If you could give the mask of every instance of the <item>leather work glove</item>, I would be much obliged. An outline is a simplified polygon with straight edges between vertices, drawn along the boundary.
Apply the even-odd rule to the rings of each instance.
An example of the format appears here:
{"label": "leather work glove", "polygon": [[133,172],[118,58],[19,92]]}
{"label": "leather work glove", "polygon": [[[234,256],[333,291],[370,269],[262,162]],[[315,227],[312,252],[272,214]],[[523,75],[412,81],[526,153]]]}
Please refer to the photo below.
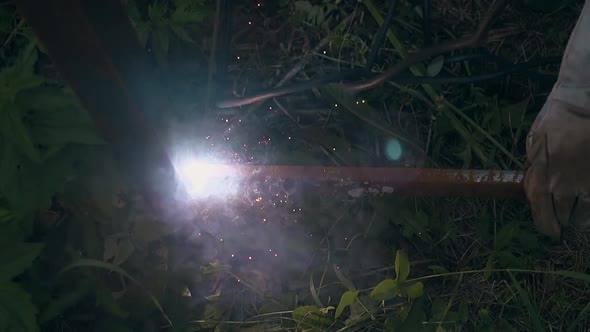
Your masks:
{"label": "leather work glove", "polygon": [[570,38],[564,54],[558,80],[530,130],[526,142],[527,156],[530,166],[527,170],[524,183],[526,195],[531,205],[534,222],[540,232],[555,238],[560,238],[562,226],[573,225],[583,228],[590,226],[590,0],[587,0]]}

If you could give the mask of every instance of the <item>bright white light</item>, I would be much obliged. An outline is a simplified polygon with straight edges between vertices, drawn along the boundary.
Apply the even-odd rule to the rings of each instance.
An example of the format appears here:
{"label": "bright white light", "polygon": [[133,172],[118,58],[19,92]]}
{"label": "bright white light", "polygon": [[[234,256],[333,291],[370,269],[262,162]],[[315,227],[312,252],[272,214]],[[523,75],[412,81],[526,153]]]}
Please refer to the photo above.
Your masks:
{"label": "bright white light", "polygon": [[219,198],[226,198],[232,195],[237,191],[238,179],[226,177],[228,169],[228,165],[218,165],[201,160],[190,158],[182,158],[174,163],[179,180],[187,192],[193,199],[214,197]]}

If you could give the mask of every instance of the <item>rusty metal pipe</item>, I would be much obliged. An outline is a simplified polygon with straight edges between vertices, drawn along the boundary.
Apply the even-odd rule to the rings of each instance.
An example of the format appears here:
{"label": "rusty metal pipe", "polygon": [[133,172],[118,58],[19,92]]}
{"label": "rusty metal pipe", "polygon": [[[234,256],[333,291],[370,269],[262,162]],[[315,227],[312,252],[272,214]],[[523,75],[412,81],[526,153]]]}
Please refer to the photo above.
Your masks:
{"label": "rusty metal pipe", "polygon": [[215,165],[215,171],[211,172],[211,176],[222,178],[226,177],[261,178],[267,177],[284,179],[307,180],[317,184],[321,184],[328,188],[348,190],[355,189],[362,189],[368,193],[390,193],[395,195],[428,196],[470,197],[474,198],[485,197],[525,199],[523,187],[524,172],[514,171],[490,170],[431,169],[427,168],[385,168],[363,167],[324,167],[320,166],[234,165]]}

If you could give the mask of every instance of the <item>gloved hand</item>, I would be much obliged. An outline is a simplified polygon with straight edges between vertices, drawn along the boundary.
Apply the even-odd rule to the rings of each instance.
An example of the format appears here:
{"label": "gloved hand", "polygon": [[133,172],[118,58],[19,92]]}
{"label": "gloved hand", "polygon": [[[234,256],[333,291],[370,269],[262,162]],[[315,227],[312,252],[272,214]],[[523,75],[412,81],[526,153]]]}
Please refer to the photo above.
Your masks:
{"label": "gloved hand", "polygon": [[560,238],[562,226],[571,224],[582,227],[590,225],[590,0],[587,0],[565,50],[558,79],[544,106],[530,129],[526,144],[528,160],[530,164],[525,177],[525,191],[532,208],[534,222],[539,231],[555,238]]}

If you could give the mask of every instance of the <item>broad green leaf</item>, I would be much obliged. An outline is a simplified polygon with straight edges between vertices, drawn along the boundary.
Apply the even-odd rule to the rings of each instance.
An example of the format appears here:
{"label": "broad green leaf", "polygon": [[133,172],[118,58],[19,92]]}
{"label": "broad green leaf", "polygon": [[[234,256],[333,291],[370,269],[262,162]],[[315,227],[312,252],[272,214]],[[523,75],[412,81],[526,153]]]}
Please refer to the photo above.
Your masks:
{"label": "broad green leaf", "polygon": [[43,164],[34,163],[26,158],[21,157],[13,148],[5,148],[3,152],[3,158],[0,159],[0,172],[3,176],[0,179],[0,190],[4,195],[16,213],[23,216],[27,214],[35,214],[39,208],[45,209],[50,206],[52,197],[55,193],[62,192],[68,177],[71,177],[75,173],[74,164],[75,155],[71,153],[76,149],[72,146],[65,149],[45,160]]}
{"label": "broad green leaf", "polygon": [[386,279],[379,283],[373,290],[370,295],[373,300],[380,301],[385,301],[393,298],[397,296],[397,281],[392,279]]}
{"label": "broad green leaf", "polygon": [[419,282],[417,282],[405,287],[404,286],[404,291],[410,299],[415,299],[420,297],[424,294],[424,290],[423,283]]}
{"label": "broad green leaf", "polygon": [[33,262],[40,254],[44,246],[44,243],[26,243],[22,242],[18,243],[5,245],[0,247],[0,281],[10,280],[15,277],[21,274],[31,266]]}
{"label": "broad green leaf", "polygon": [[38,332],[39,328],[36,315],[38,311],[31,301],[31,295],[21,288],[18,284],[8,281],[0,281],[0,331]]}
{"label": "broad green leaf", "polygon": [[34,66],[37,60],[36,42],[30,42],[26,48],[22,51],[13,65],[9,67],[5,68],[0,71],[0,85],[3,89],[0,89],[0,105],[13,104],[15,96],[20,92],[40,85],[44,82],[43,78],[34,74]]}
{"label": "broad green leaf", "polygon": [[336,309],[335,314],[335,318],[337,318],[341,315],[344,310],[344,309],[353,304],[354,301],[357,297],[359,292],[357,291],[347,291],[342,295],[339,303]]}
{"label": "broad green leaf", "polygon": [[[53,86],[45,86],[45,85],[21,91],[16,95],[15,104],[21,109],[29,111],[42,112],[48,112],[49,116],[45,114],[34,115],[37,116],[43,116],[54,120],[47,124],[58,125],[64,122],[77,121],[81,120],[90,121],[89,116],[85,110],[80,110],[82,107],[74,93],[69,89]],[[70,117],[66,118],[62,116],[54,117],[49,114],[56,110],[67,110]]]}
{"label": "broad green leaf", "polygon": [[426,70],[427,75],[431,77],[437,76],[441,71],[443,67],[444,63],[444,56],[439,56],[432,60],[432,61],[428,66]]}
{"label": "broad green leaf", "polygon": [[26,126],[29,131],[34,142],[45,146],[60,145],[70,143],[93,144],[104,144],[104,140],[98,136],[91,119],[89,115],[71,92],[55,87],[46,87],[44,86],[19,93],[16,102],[19,108],[27,111],[27,119]]}
{"label": "broad green leaf", "polygon": [[398,250],[396,253],[395,265],[396,279],[398,283],[405,281],[409,275],[410,271],[410,265],[407,253],[403,250]]}
{"label": "broad green leaf", "polygon": [[292,316],[295,321],[303,325],[303,327],[322,325],[328,325],[333,322],[331,318],[327,315],[323,313],[317,306],[301,306],[293,310]]}

